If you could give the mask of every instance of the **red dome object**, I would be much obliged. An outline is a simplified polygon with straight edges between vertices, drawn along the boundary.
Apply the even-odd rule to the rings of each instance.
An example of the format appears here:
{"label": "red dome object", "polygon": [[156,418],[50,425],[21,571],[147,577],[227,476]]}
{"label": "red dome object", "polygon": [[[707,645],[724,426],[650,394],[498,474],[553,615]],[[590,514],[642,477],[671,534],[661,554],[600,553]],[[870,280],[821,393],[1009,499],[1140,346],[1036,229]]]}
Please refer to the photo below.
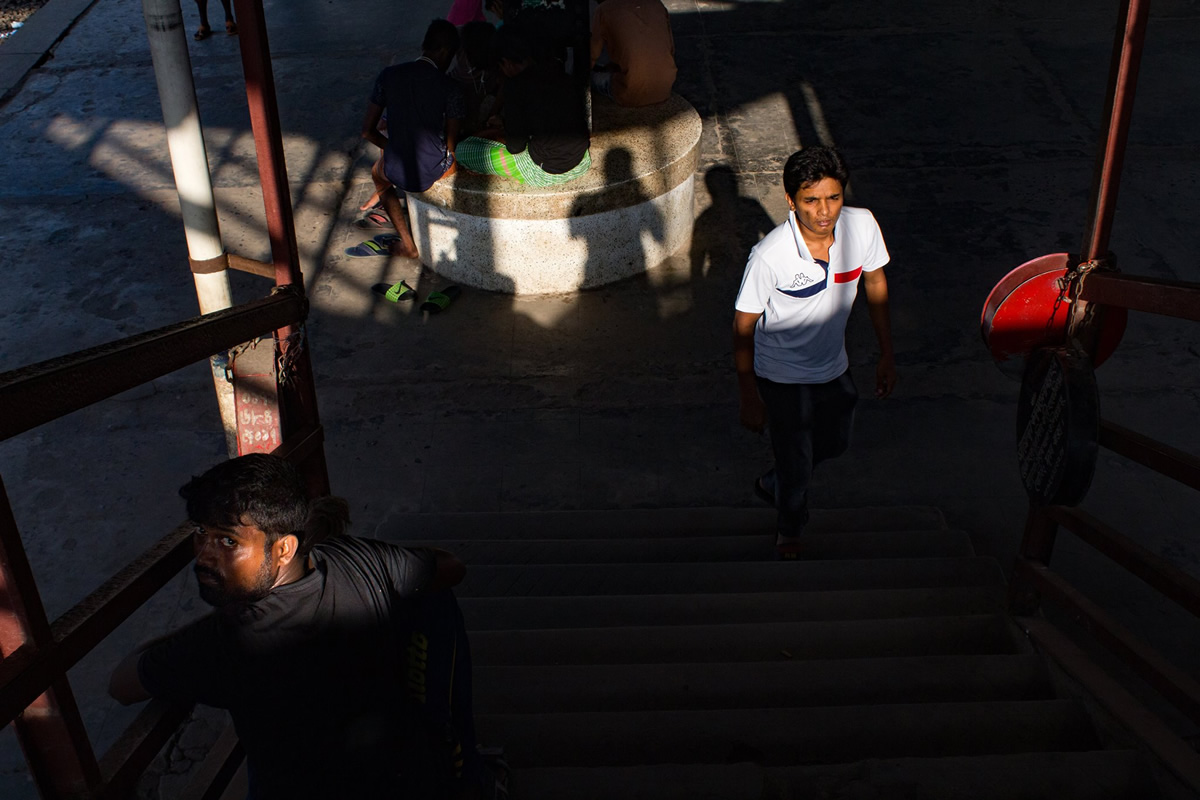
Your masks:
{"label": "red dome object", "polygon": [[[987,298],[981,314],[981,331],[984,342],[995,360],[1001,364],[1015,358],[1022,359],[1039,347],[1058,347],[1065,343],[1069,303],[1066,297],[1055,307],[1061,293],[1059,281],[1076,262],[1068,253],[1055,253],[1036,258],[1014,269],[998,282]],[[1098,366],[1110,356],[1122,338],[1127,320],[1126,308],[1109,307],[1105,315],[1094,364]]]}

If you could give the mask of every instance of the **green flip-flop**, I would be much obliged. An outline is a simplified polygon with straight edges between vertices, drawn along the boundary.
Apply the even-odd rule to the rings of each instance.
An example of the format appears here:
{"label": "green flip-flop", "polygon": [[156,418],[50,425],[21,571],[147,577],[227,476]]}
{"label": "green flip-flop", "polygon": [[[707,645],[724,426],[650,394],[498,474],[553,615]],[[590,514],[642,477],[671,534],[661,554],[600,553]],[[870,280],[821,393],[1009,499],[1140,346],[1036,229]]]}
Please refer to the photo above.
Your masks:
{"label": "green flip-flop", "polygon": [[416,291],[403,280],[395,284],[379,283],[375,284],[371,287],[373,292],[380,295],[390,302],[397,303],[405,301],[411,301],[416,299]]}
{"label": "green flip-flop", "polygon": [[421,306],[420,310],[435,314],[444,311],[451,303],[455,299],[461,294],[460,288],[452,285],[445,288],[439,291],[432,291]]}

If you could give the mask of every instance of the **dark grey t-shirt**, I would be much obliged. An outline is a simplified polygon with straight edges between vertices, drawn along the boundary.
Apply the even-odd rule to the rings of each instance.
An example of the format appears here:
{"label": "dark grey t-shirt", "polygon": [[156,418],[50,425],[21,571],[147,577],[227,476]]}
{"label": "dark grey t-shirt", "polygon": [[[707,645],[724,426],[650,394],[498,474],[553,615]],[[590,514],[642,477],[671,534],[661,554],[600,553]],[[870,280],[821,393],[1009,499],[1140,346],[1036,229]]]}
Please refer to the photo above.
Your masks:
{"label": "dark grey t-shirt", "polygon": [[251,798],[377,797],[393,789],[394,773],[406,702],[403,679],[403,653],[393,630],[405,599],[429,587],[437,568],[433,551],[407,549],[374,540],[340,537],[314,548],[315,569],[299,581],[274,589],[265,599],[242,607],[234,614],[214,612],[150,647],[138,662],[141,682],[153,696],[183,702],[196,702],[229,709],[248,757]]}

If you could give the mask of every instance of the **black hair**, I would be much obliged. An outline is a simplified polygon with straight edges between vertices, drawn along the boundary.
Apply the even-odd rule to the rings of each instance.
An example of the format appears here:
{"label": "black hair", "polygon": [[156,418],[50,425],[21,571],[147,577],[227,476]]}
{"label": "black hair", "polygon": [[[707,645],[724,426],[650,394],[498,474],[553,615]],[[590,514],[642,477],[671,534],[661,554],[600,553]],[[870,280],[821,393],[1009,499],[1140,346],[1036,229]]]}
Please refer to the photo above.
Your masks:
{"label": "black hair", "polygon": [[469,65],[472,69],[482,69],[488,67],[493,39],[496,33],[496,27],[489,22],[483,21],[472,21],[463,26],[461,33],[461,44]]}
{"label": "black hair", "polygon": [[303,476],[291,462],[270,454],[254,453],[219,463],[198,477],[194,477],[178,491],[186,501],[188,517],[197,524],[227,528],[248,523],[265,532],[267,549],[285,535],[294,534],[298,540],[298,551],[303,554],[320,541],[342,532],[348,522],[348,505],[339,498],[320,498],[310,505]]}
{"label": "black hair", "polygon": [[435,19],[429,24],[422,43],[422,50],[429,53],[442,51],[453,55],[459,48],[459,34],[457,28],[451,23],[444,19]]}
{"label": "black hair", "polygon": [[844,190],[848,182],[849,173],[841,154],[834,148],[822,145],[812,145],[792,154],[785,164],[783,174],[785,193],[794,199],[801,189],[825,178],[832,178],[838,181]]}

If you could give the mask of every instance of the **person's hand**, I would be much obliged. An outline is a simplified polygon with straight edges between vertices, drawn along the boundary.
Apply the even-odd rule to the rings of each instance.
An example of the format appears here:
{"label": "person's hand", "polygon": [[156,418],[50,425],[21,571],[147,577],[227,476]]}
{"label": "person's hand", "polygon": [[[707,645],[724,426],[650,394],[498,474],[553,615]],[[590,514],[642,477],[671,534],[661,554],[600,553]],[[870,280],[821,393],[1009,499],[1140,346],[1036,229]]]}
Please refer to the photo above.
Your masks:
{"label": "person's hand", "polygon": [[742,394],[740,404],[740,422],[743,427],[757,433],[763,430],[767,418],[765,406],[756,392]]}
{"label": "person's hand", "polygon": [[876,398],[881,399],[888,397],[893,391],[898,380],[898,374],[895,368],[892,355],[880,356],[876,371]]}

